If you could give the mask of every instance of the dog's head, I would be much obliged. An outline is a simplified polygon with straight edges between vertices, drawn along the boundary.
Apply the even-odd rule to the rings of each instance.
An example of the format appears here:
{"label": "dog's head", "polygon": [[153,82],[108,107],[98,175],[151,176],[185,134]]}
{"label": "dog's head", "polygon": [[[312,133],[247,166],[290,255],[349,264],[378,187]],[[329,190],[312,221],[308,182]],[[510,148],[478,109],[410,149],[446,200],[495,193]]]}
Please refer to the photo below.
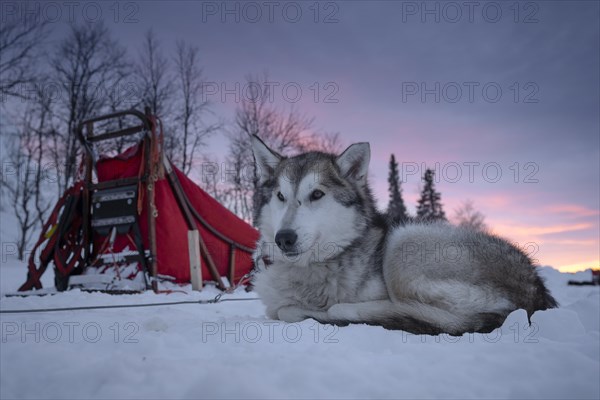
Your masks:
{"label": "dog's head", "polygon": [[272,244],[274,260],[299,265],[314,262],[324,262],[333,258],[361,237],[374,211],[374,204],[367,182],[368,167],[370,158],[369,143],[359,143],[351,145],[340,156],[318,152],[310,152],[291,157],[282,156],[265,145],[258,137],[254,136],[252,140],[258,183],[258,205],[255,218],[261,233],[261,246]]}

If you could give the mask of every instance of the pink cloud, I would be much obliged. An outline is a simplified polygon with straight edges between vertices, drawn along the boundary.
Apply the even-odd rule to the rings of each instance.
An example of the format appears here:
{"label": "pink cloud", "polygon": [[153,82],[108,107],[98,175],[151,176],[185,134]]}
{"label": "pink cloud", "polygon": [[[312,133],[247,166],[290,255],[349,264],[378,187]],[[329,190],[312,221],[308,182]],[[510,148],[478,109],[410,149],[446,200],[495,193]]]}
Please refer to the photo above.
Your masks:
{"label": "pink cloud", "polygon": [[530,226],[515,224],[507,224],[497,223],[493,225],[493,229],[501,234],[535,237],[537,237],[549,234],[562,233],[568,232],[588,229],[592,227],[592,224],[588,223],[568,224],[556,224],[548,226]]}
{"label": "pink cloud", "polygon": [[569,214],[575,217],[584,217],[595,216],[600,215],[600,211],[591,209],[575,204],[559,204],[557,205],[551,205],[543,208],[545,212],[567,214]]}

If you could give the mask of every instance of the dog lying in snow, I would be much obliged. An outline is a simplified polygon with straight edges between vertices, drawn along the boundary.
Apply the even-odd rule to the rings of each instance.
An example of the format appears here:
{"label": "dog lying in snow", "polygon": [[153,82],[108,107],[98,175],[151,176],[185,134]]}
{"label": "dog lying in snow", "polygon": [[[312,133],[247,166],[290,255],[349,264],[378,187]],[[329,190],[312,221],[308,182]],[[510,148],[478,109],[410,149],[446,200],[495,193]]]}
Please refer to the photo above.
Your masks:
{"label": "dog lying in snow", "polygon": [[525,254],[503,239],[486,233],[442,223],[415,223],[395,228],[378,212],[367,180],[370,152],[369,143],[355,143],[339,155],[311,152],[285,158],[269,148],[257,137],[253,137],[253,150],[257,164],[259,205],[256,216],[260,237],[254,258],[259,270],[252,282],[266,307],[268,317],[290,322],[313,318],[323,323],[339,324],[364,323],[421,334],[447,333],[457,335],[467,332],[489,332],[501,325],[509,313],[520,308],[525,309],[530,317],[535,311],[556,307],[557,303],[546,288],[535,267]]}

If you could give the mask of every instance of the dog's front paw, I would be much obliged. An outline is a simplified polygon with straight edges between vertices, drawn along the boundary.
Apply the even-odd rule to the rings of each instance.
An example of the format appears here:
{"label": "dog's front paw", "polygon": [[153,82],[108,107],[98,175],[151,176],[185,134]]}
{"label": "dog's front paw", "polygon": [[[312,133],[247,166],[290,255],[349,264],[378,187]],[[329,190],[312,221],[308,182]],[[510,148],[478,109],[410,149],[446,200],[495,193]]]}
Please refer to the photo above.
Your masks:
{"label": "dog's front paw", "polygon": [[285,322],[292,323],[299,322],[310,318],[314,319],[318,321],[329,321],[328,312],[324,310],[323,311],[315,310],[310,310],[295,306],[288,306],[280,308],[277,312],[278,319],[279,319]]}
{"label": "dog's front paw", "polygon": [[292,306],[282,307],[277,311],[278,319],[289,323],[293,323],[302,321],[308,318],[306,311],[300,308]]}
{"label": "dog's front paw", "polygon": [[278,319],[278,314],[277,310],[273,308],[267,307],[265,313],[267,317],[267,318],[275,320]]}
{"label": "dog's front paw", "polygon": [[334,320],[354,321],[360,319],[356,308],[353,304],[347,303],[339,303],[333,305],[328,309],[327,313],[330,318]]}

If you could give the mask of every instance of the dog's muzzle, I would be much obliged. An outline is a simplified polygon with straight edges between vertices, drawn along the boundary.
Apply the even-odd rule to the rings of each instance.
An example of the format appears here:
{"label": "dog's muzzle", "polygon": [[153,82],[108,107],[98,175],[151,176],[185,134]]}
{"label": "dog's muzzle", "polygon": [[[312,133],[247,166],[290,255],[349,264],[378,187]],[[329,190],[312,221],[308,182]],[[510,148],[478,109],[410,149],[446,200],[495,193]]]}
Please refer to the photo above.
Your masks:
{"label": "dog's muzzle", "polygon": [[282,229],[276,233],[275,237],[275,241],[277,245],[281,250],[287,254],[289,253],[293,253],[297,252],[296,247],[298,236],[294,230],[290,229]]}

